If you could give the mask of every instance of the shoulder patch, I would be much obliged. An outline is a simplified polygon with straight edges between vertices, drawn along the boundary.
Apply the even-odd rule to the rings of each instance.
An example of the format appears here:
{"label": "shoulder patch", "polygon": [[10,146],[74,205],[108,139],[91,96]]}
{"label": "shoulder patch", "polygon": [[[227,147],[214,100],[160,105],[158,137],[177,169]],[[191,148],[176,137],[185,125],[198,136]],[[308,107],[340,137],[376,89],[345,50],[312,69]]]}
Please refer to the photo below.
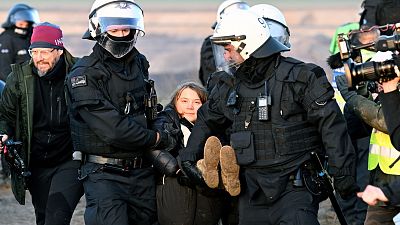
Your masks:
{"label": "shoulder patch", "polygon": [[22,49],[18,51],[17,54],[18,55],[27,55],[28,53],[26,49]]}
{"label": "shoulder patch", "polygon": [[72,88],[87,86],[87,82],[86,75],[82,75],[80,76],[76,76],[71,78],[71,84]]}

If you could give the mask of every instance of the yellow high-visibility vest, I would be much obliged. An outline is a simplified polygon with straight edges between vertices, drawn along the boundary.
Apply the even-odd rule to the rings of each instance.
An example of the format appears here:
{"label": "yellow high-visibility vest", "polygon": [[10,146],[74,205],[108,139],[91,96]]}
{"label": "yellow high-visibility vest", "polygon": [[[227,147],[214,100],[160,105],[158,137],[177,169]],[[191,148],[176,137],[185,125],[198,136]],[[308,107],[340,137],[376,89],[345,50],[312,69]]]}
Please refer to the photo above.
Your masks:
{"label": "yellow high-visibility vest", "polygon": [[400,161],[393,165],[392,165],[400,155],[400,152],[395,149],[391,143],[389,135],[375,129],[373,129],[370,140],[370,144],[368,162],[368,170],[373,170],[379,165],[380,169],[386,174],[395,175],[400,175]]}

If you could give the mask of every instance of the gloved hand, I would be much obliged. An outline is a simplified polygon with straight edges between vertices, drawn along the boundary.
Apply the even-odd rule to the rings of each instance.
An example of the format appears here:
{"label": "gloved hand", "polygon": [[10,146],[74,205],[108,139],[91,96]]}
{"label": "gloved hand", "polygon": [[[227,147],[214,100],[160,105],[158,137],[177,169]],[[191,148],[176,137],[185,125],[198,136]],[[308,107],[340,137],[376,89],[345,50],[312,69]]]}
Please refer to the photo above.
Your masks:
{"label": "gloved hand", "polygon": [[372,81],[362,81],[364,82],[360,82],[357,86],[356,92],[357,94],[362,96],[367,97],[369,96],[369,92],[368,87],[370,82],[374,82]]}
{"label": "gloved hand", "polygon": [[335,78],[335,79],[338,89],[339,90],[341,95],[346,102],[352,97],[358,94],[354,91],[353,90],[349,90],[347,79],[346,79],[345,75],[341,75],[336,77]]}
{"label": "gloved hand", "polygon": [[197,185],[203,187],[207,186],[206,185],[201,173],[198,169],[195,162],[189,161],[182,161],[180,165],[182,170],[191,181]]}
{"label": "gloved hand", "polygon": [[182,170],[179,170],[177,173],[177,179],[178,183],[182,186],[186,186],[191,188],[195,188],[196,185],[192,182],[190,178],[183,173]]}
{"label": "gloved hand", "polygon": [[349,175],[343,175],[345,176],[340,176],[334,177],[334,187],[337,192],[338,192],[342,199],[346,200],[356,195],[356,193],[360,191],[360,187],[356,184],[354,177]]}
{"label": "gloved hand", "polygon": [[159,140],[155,147],[155,149],[170,151],[170,150],[174,149],[177,143],[176,139],[166,130],[162,131],[158,131],[159,135]]}
{"label": "gloved hand", "polygon": [[[394,62],[400,70],[400,56],[397,54],[392,54],[392,59],[393,57]],[[398,74],[397,74],[398,76],[400,75]]]}
{"label": "gloved hand", "polygon": [[176,176],[177,171],[179,170],[179,166],[177,161],[176,158],[167,151],[163,150],[151,150],[150,154],[154,168],[159,172],[164,175],[169,176]]}

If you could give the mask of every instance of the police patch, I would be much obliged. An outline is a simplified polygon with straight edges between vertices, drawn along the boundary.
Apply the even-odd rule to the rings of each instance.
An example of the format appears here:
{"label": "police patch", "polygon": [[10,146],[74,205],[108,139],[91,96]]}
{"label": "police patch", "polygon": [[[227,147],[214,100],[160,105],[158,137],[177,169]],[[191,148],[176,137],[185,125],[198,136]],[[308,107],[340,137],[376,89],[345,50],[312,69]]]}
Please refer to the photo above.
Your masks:
{"label": "police patch", "polygon": [[87,86],[87,84],[86,75],[81,75],[83,76],[76,76],[71,78],[71,84],[72,88]]}

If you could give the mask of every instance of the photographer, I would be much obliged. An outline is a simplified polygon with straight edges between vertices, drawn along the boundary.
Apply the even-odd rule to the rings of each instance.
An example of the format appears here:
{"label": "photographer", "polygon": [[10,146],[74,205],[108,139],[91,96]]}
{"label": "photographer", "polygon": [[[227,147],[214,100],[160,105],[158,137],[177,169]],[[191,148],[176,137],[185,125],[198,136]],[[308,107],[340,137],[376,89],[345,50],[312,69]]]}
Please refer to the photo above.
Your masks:
{"label": "photographer", "polygon": [[[355,91],[348,88],[346,78],[343,76],[339,76],[336,81],[339,89],[348,106],[361,118],[368,124],[374,128],[371,135],[370,146],[368,160],[368,169],[370,172],[370,183],[371,185],[383,187],[396,181],[400,181],[400,165],[393,164],[397,157],[397,151],[390,143],[389,136],[387,135],[388,129],[387,129],[381,105],[368,98],[358,95]],[[391,222],[393,217],[400,212],[400,208],[397,206],[390,207],[380,202],[375,205],[373,205],[371,201],[367,201],[363,198],[366,203],[370,204],[367,214],[365,224],[373,224],[377,221],[380,223]],[[387,59],[385,58],[380,58],[383,54],[378,54],[372,58],[373,60],[382,61]],[[366,191],[370,191],[371,190],[370,186],[367,186]],[[359,198],[363,196],[363,194],[359,194]],[[381,95],[377,97],[380,99]]]}
{"label": "photographer", "polygon": [[[398,89],[398,83],[400,79],[399,77],[395,77],[397,78],[382,83],[383,90],[378,97],[381,99],[382,107],[383,114],[385,119],[392,144],[399,150],[400,145],[399,138],[400,133],[399,132],[400,120],[398,116],[397,116],[400,111],[400,108],[398,103],[400,100],[400,93]],[[384,202],[389,205],[396,205],[400,204],[400,192],[398,192],[400,185],[400,179],[380,187],[376,187],[371,185],[367,186],[365,190],[356,195],[361,198],[369,205],[376,205],[379,201]],[[397,60],[395,64],[399,64]],[[396,75],[399,75],[398,70]]]}

